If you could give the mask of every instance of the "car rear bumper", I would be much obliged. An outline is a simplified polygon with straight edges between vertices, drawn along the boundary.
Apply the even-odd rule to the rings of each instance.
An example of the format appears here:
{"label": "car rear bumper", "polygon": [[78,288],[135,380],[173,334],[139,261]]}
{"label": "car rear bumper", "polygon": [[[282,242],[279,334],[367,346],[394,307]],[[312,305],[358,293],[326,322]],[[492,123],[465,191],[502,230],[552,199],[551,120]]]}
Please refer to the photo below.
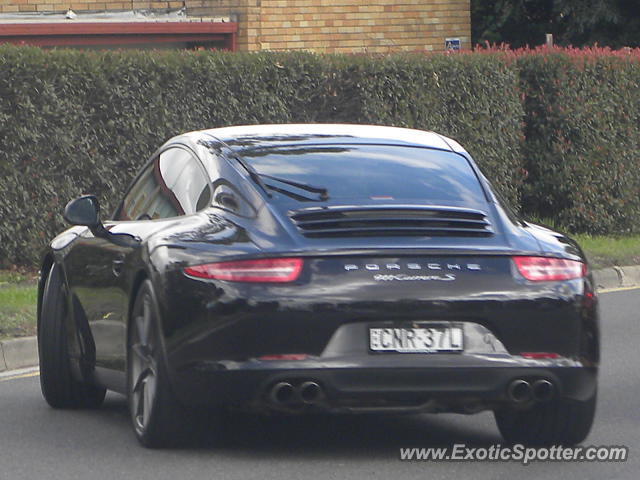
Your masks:
{"label": "car rear bumper", "polygon": [[[547,380],[552,384],[553,396],[576,400],[585,400],[595,393],[597,378],[597,367],[588,367],[567,359],[541,360],[527,360],[508,355],[474,355],[438,354],[436,363],[433,355],[421,358],[411,354],[395,354],[382,356],[348,356],[330,359],[315,358],[296,361],[203,362],[181,370],[173,376],[173,386],[180,401],[189,406],[224,406],[255,410],[277,410],[302,411],[313,409],[338,412],[400,411],[459,411],[468,413],[517,403],[523,408],[536,402],[535,398],[522,402],[515,402],[509,393],[509,388],[513,381],[524,380],[532,385],[539,380]],[[319,387],[319,395],[310,402],[304,402],[300,395],[301,386],[306,382],[315,382]],[[293,398],[283,402],[278,401],[274,395],[274,386],[289,383],[293,388]]]}

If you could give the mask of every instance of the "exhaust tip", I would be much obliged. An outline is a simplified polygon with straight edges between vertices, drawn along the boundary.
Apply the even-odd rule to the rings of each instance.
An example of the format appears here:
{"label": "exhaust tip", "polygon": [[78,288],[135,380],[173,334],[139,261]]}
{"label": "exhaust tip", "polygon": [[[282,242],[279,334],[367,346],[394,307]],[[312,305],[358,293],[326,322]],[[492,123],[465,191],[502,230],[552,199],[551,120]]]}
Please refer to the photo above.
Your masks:
{"label": "exhaust tip", "polygon": [[507,389],[507,393],[510,400],[515,403],[523,403],[528,401],[532,399],[533,395],[532,387],[530,383],[522,379],[518,379],[511,382]]}
{"label": "exhaust tip", "polygon": [[286,382],[279,382],[273,386],[269,395],[272,402],[278,404],[283,404],[290,403],[294,400],[295,396],[295,389],[290,383]]}
{"label": "exhaust tip", "polygon": [[534,382],[532,386],[533,394],[534,398],[538,401],[543,402],[551,400],[554,396],[555,390],[553,383],[547,380],[542,379]]}
{"label": "exhaust tip", "polygon": [[312,381],[308,381],[301,384],[299,388],[299,395],[303,402],[309,404],[314,403],[318,401],[322,395],[322,390],[319,384]]}

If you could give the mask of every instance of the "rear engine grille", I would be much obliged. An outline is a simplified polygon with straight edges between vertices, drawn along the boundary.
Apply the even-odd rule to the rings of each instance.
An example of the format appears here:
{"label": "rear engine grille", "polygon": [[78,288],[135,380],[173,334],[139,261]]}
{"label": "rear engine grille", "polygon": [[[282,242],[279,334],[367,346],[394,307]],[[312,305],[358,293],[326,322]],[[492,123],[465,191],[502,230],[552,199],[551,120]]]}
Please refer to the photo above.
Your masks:
{"label": "rear engine grille", "polygon": [[315,207],[293,211],[288,214],[301,233],[307,237],[348,237],[371,236],[444,236],[467,237],[489,236],[494,233],[485,213],[477,210],[443,206],[407,207],[387,207],[381,206],[361,207],[342,206],[338,207]]}

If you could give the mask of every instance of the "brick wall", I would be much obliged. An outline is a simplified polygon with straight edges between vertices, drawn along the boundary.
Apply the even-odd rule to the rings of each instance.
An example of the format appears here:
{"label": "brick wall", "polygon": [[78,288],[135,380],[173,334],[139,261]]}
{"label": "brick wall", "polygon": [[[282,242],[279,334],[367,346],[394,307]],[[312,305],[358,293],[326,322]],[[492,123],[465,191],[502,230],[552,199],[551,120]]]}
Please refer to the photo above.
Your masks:
{"label": "brick wall", "polygon": [[260,19],[260,6],[261,0],[186,0],[187,15],[197,17],[231,17],[239,22],[237,36],[237,45],[239,50],[260,50],[257,38],[259,33]]}
{"label": "brick wall", "polygon": [[470,0],[262,0],[261,17],[257,42],[261,49],[310,49],[322,52],[385,52],[403,50],[443,50],[445,37],[459,37],[463,48],[470,48]]}
{"label": "brick wall", "polygon": [[[239,23],[237,43],[240,50],[287,50],[304,49],[327,53],[340,52],[359,52],[384,53],[403,50],[444,50],[444,38],[460,37],[462,48],[470,48],[470,0],[185,0],[188,15],[192,17],[233,16]],[[183,1],[153,2],[112,2],[108,0],[0,0],[0,12],[65,12],[70,6],[75,12],[90,11],[148,9],[175,9],[183,6]]]}
{"label": "brick wall", "polygon": [[235,14],[239,20],[238,47],[242,50],[278,50],[305,49],[328,53],[337,52],[387,52],[405,50],[444,50],[444,38],[460,38],[462,48],[470,48],[470,0],[187,0],[187,10],[190,15],[222,15]]}

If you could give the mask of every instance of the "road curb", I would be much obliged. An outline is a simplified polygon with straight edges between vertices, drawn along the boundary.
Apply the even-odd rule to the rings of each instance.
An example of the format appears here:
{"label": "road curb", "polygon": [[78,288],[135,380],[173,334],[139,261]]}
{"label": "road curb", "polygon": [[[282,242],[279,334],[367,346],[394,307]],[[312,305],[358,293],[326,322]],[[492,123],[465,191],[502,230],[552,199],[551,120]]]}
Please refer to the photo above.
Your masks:
{"label": "road curb", "polygon": [[34,336],[13,339],[0,342],[0,371],[11,370],[34,366],[38,364],[37,338]]}
{"label": "road curb", "polygon": [[608,289],[626,287],[640,286],[640,266],[636,265],[633,266],[611,267],[594,271],[593,274],[596,288],[601,289]]}
{"label": "road curb", "polygon": [[[21,368],[34,366],[38,364],[37,337],[33,336],[2,341],[0,343],[0,372],[7,370],[13,370]],[[640,286],[640,265],[636,266],[611,267],[594,271],[593,273],[595,284],[598,289],[610,289],[626,287]]]}

